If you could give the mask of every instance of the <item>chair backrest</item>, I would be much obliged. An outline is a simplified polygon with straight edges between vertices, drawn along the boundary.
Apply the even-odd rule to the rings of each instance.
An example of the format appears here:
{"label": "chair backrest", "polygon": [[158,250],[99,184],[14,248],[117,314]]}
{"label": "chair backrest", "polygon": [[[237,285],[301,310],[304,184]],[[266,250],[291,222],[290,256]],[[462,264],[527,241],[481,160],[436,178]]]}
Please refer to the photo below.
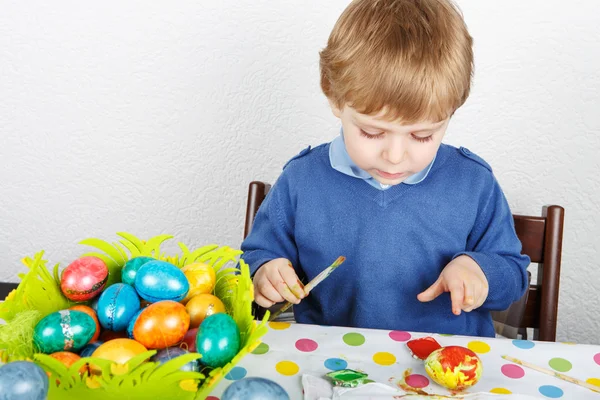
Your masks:
{"label": "chair backrest", "polygon": [[[513,215],[516,233],[522,244],[522,253],[527,255],[531,258],[531,262],[538,265],[537,281],[529,286],[528,292],[524,296],[505,311],[492,313],[494,320],[515,328],[515,332],[519,331],[523,339],[527,337],[526,328],[534,328],[534,339],[545,341],[555,341],[556,332],[562,245],[564,218],[564,207],[553,205],[542,208],[542,216],[535,216]],[[256,213],[265,197],[271,187],[268,183],[254,181],[249,184],[244,233],[244,238],[248,235],[252,227]]]}
{"label": "chair backrest", "polygon": [[564,222],[564,208],[557,205],[543,207],[542,216],[532,216],[514,215],[515,230],[522,244],[522,253],[528,255],[531,259],[531,263],[538,263],[537,280],[530,287],[522,319],[517,326],[523,334],[525,328],[534,328],[534,340],[551,341],[556,341],[557,314],[558,308],[560,275],[562,252],[562,245]]}

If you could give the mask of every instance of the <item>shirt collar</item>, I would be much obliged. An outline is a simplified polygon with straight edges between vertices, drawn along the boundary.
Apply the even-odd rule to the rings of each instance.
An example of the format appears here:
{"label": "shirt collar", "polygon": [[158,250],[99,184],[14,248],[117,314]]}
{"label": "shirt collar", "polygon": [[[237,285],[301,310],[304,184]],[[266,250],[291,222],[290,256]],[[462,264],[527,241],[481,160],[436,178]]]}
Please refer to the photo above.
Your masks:
{"label": "shirt collar", "polygon": [[[376,180],[368,173],[356,165],[351,159],[347,152],[343,137],[343,131],[340,131],[340,135],[331,142],[329,149],[329,156],[331,167],[340,172],[350,176],[365,180],[372,186],[380,190],[385,190],[392,186],[390,185],[383,185]],[[435,156],[431,163],[421,171],[412,175],[402,182],[404,184],[414,185],[423,181],[427,176],[435,160]]]}

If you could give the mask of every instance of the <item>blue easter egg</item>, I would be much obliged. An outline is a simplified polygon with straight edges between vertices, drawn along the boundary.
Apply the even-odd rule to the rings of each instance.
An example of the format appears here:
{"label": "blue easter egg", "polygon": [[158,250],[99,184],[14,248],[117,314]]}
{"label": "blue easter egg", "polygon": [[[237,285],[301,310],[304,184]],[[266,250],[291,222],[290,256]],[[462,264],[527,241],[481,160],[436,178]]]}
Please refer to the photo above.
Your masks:
{"label": "blue easter egg", "polygon": [[124,283],[134,286],[135,278],[140,267],[149,262],[155,260],[154,258],[150,257],[141,256],[133,258],[126,262],[126,263],[122,269],[121,274],[122,277],[121,280]]}
{"label": "blue easter egg", "polygon": [[[158,351],[155,355],[151,357],[150,361],[157,362],[160,364],[163,364],[182,355],[190,353],[188,351],[179,347],[173,346]],[[200,366],[198,360],[194,360],[187,363],[180,367],[179,370],[189,372],[200,372]]]}
{"label": "blue easter egg", "polygon": [[85,357],[91,357],[92,353],[104,342],[100,341],[96,341],[85,346],[79,353],[80,357],[84,358]]}
{"label": "blue easter egg", "polygon": [[239,329],[232,317],[224,313],[216,313],[204,319],[197,331],[196,346],[197,352],[202,355],[200,362],[205,365],[211,367],[222,367],[231,361],[239,351],[240,345],[240,334]]}
{"label": "blue easter egg", "polygon": [[103,328],[114,332],[124,331],[127,327],[131,319],[140,309],[140,300],[135,290],[129,285],[122,283],[115,283],[107,288],[100,296],[98,303],[98,311],[97,313],[99,321]]}
{"label": "blue easter egg", "polygon": [[96,331],[96,323],[93,318],[84,312],[73,310],[62,310],[49,314],[37,323],[34,329],[33,340],[35,346],[43,353],[49,354],[60,351],[72,351],[76,352],[83,348],[92,338]]}
{"label": "blue easter egg", "polygon": [[164,261],[156,260],[143,264],[136,274],[134,286],[140,296],[144,299],[150,302],[156,302],[164,300],[180,301],[185,298],[189,290],[189,283],[185,275],[179,268],[172,264]]}
{"label": "blue easter egg", "polygon": [[43,369],[34,363],[27,361],[16,361],[0,366],[0,400],[46,400],[49,387],[49,382],[48,377]]}
{"label": "blue easter egg", "polygon": [[127,327],[127,334],[130,339],[134,339],[133,332],[134,327],[137,320],[140,315],[144,309],[145,308],[143,308],[136,312],[136,313],[131,319]]}
{"label": "blue easter egg", "polygon": [[255,377],[246,378],[236,381],[229,386],[222,395],[221,400],[290,400],[290,398],[286,391],[277,383],[268,379]]}

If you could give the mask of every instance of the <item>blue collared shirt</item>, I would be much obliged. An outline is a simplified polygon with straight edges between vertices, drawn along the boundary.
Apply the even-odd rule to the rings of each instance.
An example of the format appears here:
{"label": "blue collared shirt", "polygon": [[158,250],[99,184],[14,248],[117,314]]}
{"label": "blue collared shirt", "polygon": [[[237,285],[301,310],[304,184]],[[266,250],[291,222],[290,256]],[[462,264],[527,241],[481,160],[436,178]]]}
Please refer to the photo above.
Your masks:
{"label": "blue collared shirt", "polygon": [[[329,158],[332,168],[340,172],[350,176],[365,180],[372,186],[380,190],[385,190],[392,186],[382,184],[372,177],[370,174],[359,167],[353,162],[346,150],[342,131],[339,136],[331,142],[329,149]],[[400,184],[407,184],[411,185],[419,183],[426,178],[435,161],[435,156],[431,163],[424,169],[410,176]]]}

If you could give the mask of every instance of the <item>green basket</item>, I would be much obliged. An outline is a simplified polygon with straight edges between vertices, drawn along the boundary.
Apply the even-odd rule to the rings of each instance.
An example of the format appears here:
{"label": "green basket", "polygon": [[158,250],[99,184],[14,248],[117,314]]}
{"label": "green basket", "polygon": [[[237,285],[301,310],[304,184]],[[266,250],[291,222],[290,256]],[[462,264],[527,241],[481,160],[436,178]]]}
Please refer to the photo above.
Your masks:
{"label": "green basket", "polygon": [[[228,247],[212,244],[190,251],[183,243],[179,243],[181,254],[169,256],[160,251],[161,243],[174,237],[170,235],[160,235],[144,241],[128,233],[119,232],[120,240],[112,244],[96,238],[85,239],[79,243],[96,249],[81,256],[95,256],[104,260],[109,270],[109,279],[105,287],[120,281],[122,268],[129,259],[140,256],[146,256],[170,262],[179,267],[196,262],[201,262],[211,265],[216,272],[217,280],[213,293],[223,301],[227,312],[237,324],[241,335],[241,349],[231,362],[221,368],[198,372],[185,372],[178,369],[185,364],[201,357],[198,353],[185,354],[163,364],[147,361],[156,351],[152,350],[134,357],[126,364],[117,364],[110,361],[87,357],[79,360],[69,368],[50,356],[36,352],[33,343],[33,331],[36,324],[48,314],[71,307],[76,304],[64,297],[60,289],[59,264],[55,265],[52,274],[46,267],[46,260],[42,259],[44,251],[39,252],[32,258],[24,258],[23,262],[30,270],[25,274],[20,274],[21,282],[0,305],[0,318],[6,322],[0,325],[0,360],[5,363],[20,360],[32,360],[51,375],[48,399],[83,399],[87,400],[124,399],[205,399],[220,380],[248,353],[260,344],[260,339],[267,331],[268,313],[260,323],[252,315],[253,287],[248,266],[239,257],[243,252]],[[80,368],[89,363],[101,368],[102,373],[98,375],[80,374]]]}

